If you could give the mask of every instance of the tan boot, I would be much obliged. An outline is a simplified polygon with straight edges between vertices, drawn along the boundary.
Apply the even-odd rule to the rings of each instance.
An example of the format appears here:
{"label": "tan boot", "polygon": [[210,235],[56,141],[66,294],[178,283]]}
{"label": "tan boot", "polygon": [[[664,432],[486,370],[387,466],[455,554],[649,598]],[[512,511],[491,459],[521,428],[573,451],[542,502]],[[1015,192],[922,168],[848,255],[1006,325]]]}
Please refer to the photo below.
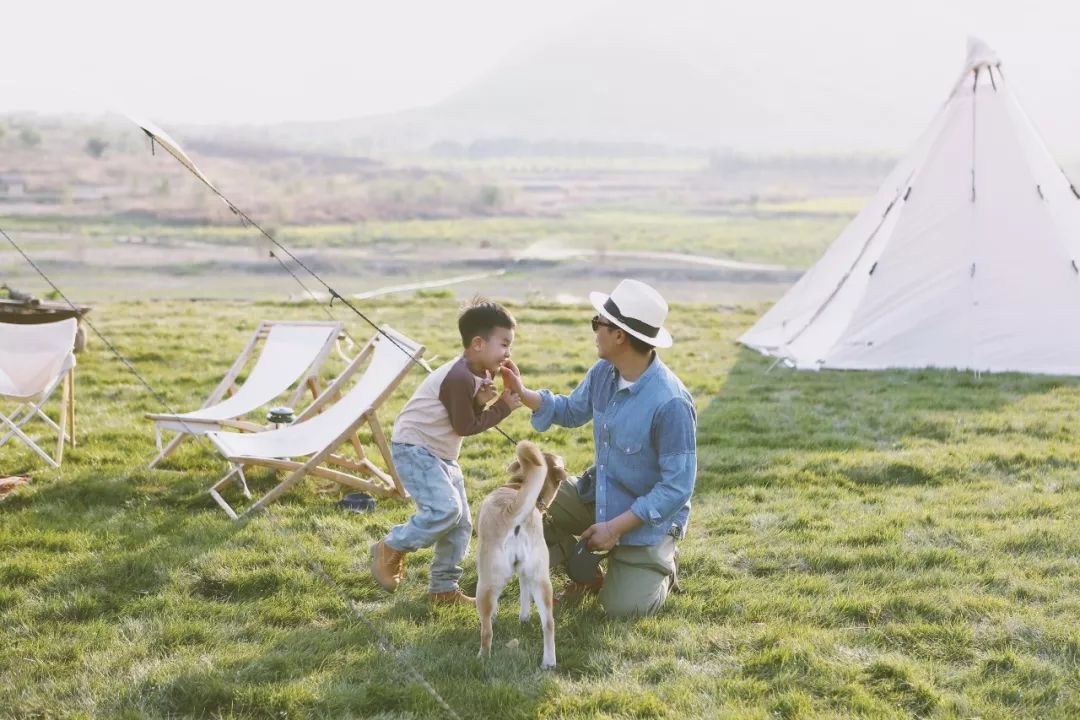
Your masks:
{"label": "tan boot", "polygon": [[553,603],[557,604],[581,599],[587,595],[594,595],[599,593],[603,586],[604,580],[604,574],[602,569],[598,568],[599,574],[595,579],[587,582],[568,581],[561,591],[555,594],[553,598]]}
{"label": "tan boot", "polygon": [[467,605],[475,607],[476,603],[475,598],[468,596],[459,588],[453,589],[455,590],[436,593],[429,593],[429,599],[432,604],[458,604]]}
{"label": "tan boot", "polygon": [[383,588],[390,592],[394,592],[404,577],[406,553],[395,549],[381,540],[371,546],[372,559],[371,564],[371,571],[374,578]]}

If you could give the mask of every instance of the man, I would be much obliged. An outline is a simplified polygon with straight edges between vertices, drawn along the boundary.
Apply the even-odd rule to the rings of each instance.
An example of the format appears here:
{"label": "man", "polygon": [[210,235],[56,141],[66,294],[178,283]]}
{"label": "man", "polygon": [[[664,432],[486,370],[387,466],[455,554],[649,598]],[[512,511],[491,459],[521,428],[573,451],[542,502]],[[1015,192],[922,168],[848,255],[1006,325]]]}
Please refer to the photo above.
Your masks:
{"label": "man", "polygon": [[656,349],[671,347],[673,339],[664,326],[669,306],[654,288],[637,280],[622,280],[611,295],[593,292],[589,297],[598,314],[591,319],[599,360],[569,396],[525,389],[511,362],[502,372],[507,386],[520,395],[522,403],[533,411],[532,426],[541,432],[553,425],[576,428],[592,420],[595,446],[595,468],[580,478],[564,483],[550,509],[545,531],[553,564],[564,562],[573,551],[576,535],[587,540],[589,550],[608,551],[608,572],[587,583],[571,583],[564,595],[596,590],[607,615],[614,617],[655,614],[675,583],[676,540],[685,534],[696,475],[696,415],[692,397],[674,374],[659,358]]}

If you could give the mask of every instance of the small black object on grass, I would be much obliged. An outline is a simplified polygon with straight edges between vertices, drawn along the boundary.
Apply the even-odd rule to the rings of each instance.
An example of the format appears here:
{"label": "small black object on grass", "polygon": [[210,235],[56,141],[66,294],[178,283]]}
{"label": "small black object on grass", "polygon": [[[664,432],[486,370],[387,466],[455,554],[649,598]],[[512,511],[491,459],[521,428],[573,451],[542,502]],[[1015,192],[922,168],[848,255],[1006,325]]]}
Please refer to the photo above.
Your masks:
{"label": "small black object on grass", "polygon": [[348,494],[336,503],[339,507],[347,511],[359,513],[373,511],[376,506],[376,499],[368,493],[360,492]]}

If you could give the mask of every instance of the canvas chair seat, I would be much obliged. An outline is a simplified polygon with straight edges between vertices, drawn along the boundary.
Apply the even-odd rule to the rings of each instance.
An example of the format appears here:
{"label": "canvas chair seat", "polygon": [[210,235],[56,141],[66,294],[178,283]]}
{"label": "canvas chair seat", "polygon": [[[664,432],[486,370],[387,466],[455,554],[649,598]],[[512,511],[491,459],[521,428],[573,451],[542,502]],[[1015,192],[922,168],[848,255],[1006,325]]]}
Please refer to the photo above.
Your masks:
{"label": "canvas chair seat", "polygon": [[[364,347],[348,367],[292,425],[256,434],[212,431],[207,436],[232,466],[229,472],[210,489],[211,496],[234,519],[238,515],[219,492],[235,477],[246,497],[251,497],[244,474],[244,467],[259,466],[288,471],[288,475],[246,512],[262,507],[309,475],[332,480],[346,486],[384,496],[408,497],[394,467],[387,442],[376,413],[423,353],[425,347],[384,325]],[[369,460],[357,434],[363,426],[367,427],[386,468],[382,469]],[[345,457],[340,451],[350,446],[355,450],[356,459]],[[345,390],[355,374],[360,374],[350,389]],[[308,458],[301,463],[293,458]]]}
{"label": "canvas chair seat", "polygon": [[[305,390],[310,390],[313,398],[318,396],[318,374],[343,327],[341,322],[306,322],[262,321],[236,361],[218,386],[199,410],[179,414],[147,413],[147,417],[154,421],[159,454],[149,464],[153,467],[176,448],[185,437],[228,427],[253,432],[265,430],[265,425],[243,420],[244,416],[282,397],[291,386],[294,390],[284,402],[290,406],[295,405]],[[259,340],[265,341],[259,356],[243,384],[235,388],[236,377],[249,361]],[[166,447],[162,448],[161,435],[163,430],[179,433]]]}
{"label": "canvas chair seat", "polygon": [[[9,364],[8,368],[0,367],[0,396],[21,400],[29,400],[38,398],[50,388],[58,376],[76,366],[73,352],[69,351],[61,355],[56,352],[19,352],[21,358],[19,368]],[[8,343],[8,336],[0,330],[0,342]],[[0,349],[0,357],[11,354]],[[19,327],[41,327],[24,325]]]}
{"label": "canvas chair seat", "polygon": [[[6,431],[0,439],[1,447],[15,436],[54,467],[59,467],[62,460],[64,441],[74,445],[74,346],[78,320],[70,318],[57,322],[31,325],[0,323],[0,398],[16,403],[10,412],[0,411],[0,430]],[[33,419],[39,419],[58,434],[55,454],[51,456],[22,429]],[[54,421],[44,412],[44,405],[62,383],[64,387],[58,421]]]}
{"label": "canvas chair seat", "polygon": [[235,456],[271,457],[293,457],[310,455],[324,448],[328,437],[336,436],[355,419],[357,408],[370,408],[378,398],[379,394],[394,378],[395,367],[384,367],[370,375],[365,374],[362,382],[358,382],[354,388],[340,400],[323,412],[302,422],[298,422],[280,429],[253,434],[214,432],[211,439],[221,452],[228,457]]}

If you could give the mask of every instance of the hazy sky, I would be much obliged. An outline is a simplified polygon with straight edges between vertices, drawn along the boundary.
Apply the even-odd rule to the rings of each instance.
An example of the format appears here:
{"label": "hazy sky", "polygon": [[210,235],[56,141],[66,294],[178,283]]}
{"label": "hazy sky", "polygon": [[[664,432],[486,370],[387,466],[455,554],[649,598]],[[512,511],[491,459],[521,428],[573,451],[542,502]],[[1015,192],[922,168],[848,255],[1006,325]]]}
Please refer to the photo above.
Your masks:
{"label": "hazy sky", "polygon": [[802,95],[817,93],[836,106],[838,115],[822,120],[832,125],[843,122],[845,107],[874,103],[876,115],[849,114],[861,126],[895,117],[898,125],[882,135],[888,146],[905,147],[933,114],[961,67],[966,35],[979,34],[1002,54],[1012,86],[1052,144],[1078,143],[1073,130],[1080,122],[1080,3],[1075,0],[737,0],[398,0],[276,3],[221,0],[188,0],[166,4],[132,0],[79,1],[19,0],[4,7],[3,68],[0,72],[0,111],[125,111],[167,122],[268,122],[356,117],[435,103],[503,66],[567,36],[595,45],[599,54],[612,38],[672,50],[727,83],[727,102],[738,103],[772,84],[783,89],[767,110],[783,114]]}
{"label": "hazy sky", "polygon": [[568,0],[517,2],[505,0],[387,0],[350,2],[318,0],[284,3],[223,0],[186,0],[169,3],[123,0],[76,1],[20,0],[4,5],[0,111],[31,110],[42,112],[120,110],[177,121],[216,122],[335,119],[390,111],[433,103],[478,77],[509,53],[611,3]]}

